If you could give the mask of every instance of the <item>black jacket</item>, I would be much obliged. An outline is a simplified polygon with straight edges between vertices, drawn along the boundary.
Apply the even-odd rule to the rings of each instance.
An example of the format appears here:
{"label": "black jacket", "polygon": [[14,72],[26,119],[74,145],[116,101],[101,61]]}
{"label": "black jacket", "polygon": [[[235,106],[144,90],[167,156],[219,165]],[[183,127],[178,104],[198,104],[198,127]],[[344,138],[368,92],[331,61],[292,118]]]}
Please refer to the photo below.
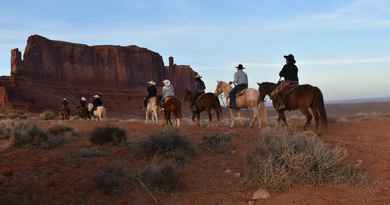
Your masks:
{"label": "black jacket", "polygon": [[96,98],[93,100],[93,104],[95,108],[101,106],[103,106],[103,103],[101,99],[100,98]]}
{"label": "black jacket", "polygon": [[196,79],[194,85],[194,91],[200,93],[206,92],[205,91],[206,87],[204,82],[200,79]]}
{"label": "black jacket", "polygon": [[157,96],[157,90],[156,86],[152,85],[151,85],[147,87],[148,96],[151,97]]}
{"label": "black jacket", "polygon": [[279,74],[280,77],[284,77],[286,81],[294,81],[298,82],[299,81],[298,76],[298,67],[296,65],[292,64],[285,64]]}

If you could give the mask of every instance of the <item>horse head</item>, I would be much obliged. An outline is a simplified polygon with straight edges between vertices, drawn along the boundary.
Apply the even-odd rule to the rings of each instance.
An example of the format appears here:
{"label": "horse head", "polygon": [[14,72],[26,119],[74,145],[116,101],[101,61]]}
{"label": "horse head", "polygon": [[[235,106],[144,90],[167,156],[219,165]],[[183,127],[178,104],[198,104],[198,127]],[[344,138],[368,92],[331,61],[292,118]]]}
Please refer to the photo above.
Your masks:
{"label": "horse head", "polygon": [[223,81],[217,81],[217,85],[214,93],[218,96],[223,93],[227,93],[230,92],[231,88],[231,86],[227,83]]}
{"label": "horse head", "polygon": [[277,87],[277,84],[270,82],[265,82],[261,83],[257,83],[259,87],[258,86],[258,90],[260,94],[259,99],[260,97],[260,100],[264,101],[264,100],[267,95],[270,96],[271,96],[272,91]]}

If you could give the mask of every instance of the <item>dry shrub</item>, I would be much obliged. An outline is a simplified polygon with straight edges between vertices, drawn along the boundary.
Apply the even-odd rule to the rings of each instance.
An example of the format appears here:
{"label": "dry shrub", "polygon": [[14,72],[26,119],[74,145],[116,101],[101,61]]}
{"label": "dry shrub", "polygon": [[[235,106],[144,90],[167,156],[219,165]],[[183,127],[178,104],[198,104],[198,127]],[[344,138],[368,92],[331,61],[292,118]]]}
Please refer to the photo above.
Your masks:
{"label": "dry shrub", "polygon": [[278,134],[274,135],[268,135],[261,139],[256,148],[248,157],[248,178],[249,182],[255,183],[271,190],[280,191],[286,190],[295,184],[310,184],[317,185],[331,183],[337,184],[344,183],[357,183],[362,181],[365,177],[365,173],[359,168],[346,160],[347,154],[345,149],[338,147],[332,148],[321,141],[318,137],[313,134],[309,135],[300,134],[290,135],[285,135]]}
{"label": "dry shrub", "polygon": [[29,122],[25,122],[17,123],[9,121],[1,122],[2,127],[0,130],[0,135],[6,138],[14,138],[14,147],[33,147],[50,149],[67,143],[64,137],[59,135],[55,135],[42,129],[38,127],[34,124]]}
{"label": "dry shrub", "polygon": [[53,120],[57,118],[57,114],[55,112],[51,111],[45,111],[41,113],[39,117],[41,120]]}
{"label": "dry shrub", "polygon": [[192,158],[195,154],[196,150],[194,145],[188,140],[186,136],[182,134],[176,129],[168,128],[170,129],[164,129],[152,135],[144,141],[138,143],[139,147],[137,151],[150,156],[158,155],[162,155],[166,157],[175,159],[178,163],[183,164]]}
{"label": "dry shrub", "polygon": [[202,146],[203,147],[209,151],[210,151],[218,153],[229,153],[232,148],[231,137],[230,135],[220,134],[211,134],[207,136],[203,136],[201,144]]}
{"label": "dry shrub", "polygon": [[170,193],[171,192],[178,191],[180,182],[177,167],[171,164],[167,164],[164,163],[160,164],[153,164],[145,169],[141,175],[141,180],[145,183],[147,187],[153,191],[164,192]]}
{"label": "dry shrub", "polygon": [[107,144],[112,144],[117,145],[125,143],[127,138],[126,131],[120,128],[114,127],[99,127],[95,129],[91,132],[90,138],[90,142],[94,144],[100,145]]}
{"label": "dry shrub", "polygon": [[127,169],[126,164],[125,162],[117,161],[116,161],[103,168],[97,175],[95,178],[95,181],[97,189],[102,192],[108,194],[118,194],[125,190],[124,189],[134,182],[135,176],[132,172]]}

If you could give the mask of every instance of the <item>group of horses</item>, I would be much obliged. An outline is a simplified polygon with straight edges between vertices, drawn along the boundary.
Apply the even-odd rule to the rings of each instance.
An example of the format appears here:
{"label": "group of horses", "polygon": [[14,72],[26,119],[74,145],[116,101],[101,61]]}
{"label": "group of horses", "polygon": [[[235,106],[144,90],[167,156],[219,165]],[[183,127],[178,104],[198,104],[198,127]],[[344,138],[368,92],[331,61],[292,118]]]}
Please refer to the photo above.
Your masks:
{"label": "group of horses", "polygon": [[[256,125],[260,128],[266,127],[268,122],[267,109],[265,105],[265,97],[268,96],[272,99],[274,107],[278,114],[278,122],[283,125],[288,126],[285,114],[285,111],[300,110],[306,117],[305,129],[309,128],[314,115],[316,129],[323,128],[327,128],[327,116],[322,93],[319,88],[309,85],[299,85],[295,88],[289,91],[288,95],[283,98],[283,102],[286,108],[282,110],[276,110],[277,99],[271,93],[278,87],[277,83],[266,82],[262,83],[258,83],[258,89],[249,88],[244,90],[237,94],[236,103],[238,107],[234,108],[227,107],[230,114],[230,127],[234,127],[238,117],[239,119],[241,115],[239,110],[246,109],[250,112],[250,128]],[[206,93],[199,96],[186,89],[184,100],[186,102],[195,103],[195,109],[192,109],[192,121],[200,126],[200,114],[207,111],[210,123],[212,120],[212,111],[214,111],[219,121],[222,114],[222,110],[219,97],[222,93],[228,105],[229,103],[229,94],[233,87],[229,83],[222,81],[218,81],[216,88],[214,93]],[[166,125],[172,125],[171,116],[175,115],[175,126],[178,127],[181,125],[182,111],[182,103],[177,97],[168,97],[163,104],[163,111]],[[150,123],[159,124],[159,119],[160,104],[158,97],[153,97],[148,100],[145,114],[146,116],[146,123]]]}
{"label": "group of horses", "polygon": [[[88,103],[87,106],[88,107],[84,107],[78,106],[78,107],[77,115],[82,119],[89,120],[95,119],[99,121],[103,120],[106,116],[106,110],[104,106],[99,106],[94,109],[94,105],[92,103]],[[59,117],[63,120],[69,120],[70,118],[70,113],[71,113],[69,108],[62,108],[59,112]]]}

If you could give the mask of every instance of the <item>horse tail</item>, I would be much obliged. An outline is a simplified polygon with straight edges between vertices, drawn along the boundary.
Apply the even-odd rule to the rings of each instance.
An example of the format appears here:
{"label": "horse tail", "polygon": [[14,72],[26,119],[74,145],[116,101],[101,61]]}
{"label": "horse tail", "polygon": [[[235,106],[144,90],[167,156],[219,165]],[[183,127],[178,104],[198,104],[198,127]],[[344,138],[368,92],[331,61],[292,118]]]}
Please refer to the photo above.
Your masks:
{"label": "horse tail", "polygon": [[327,128],[328,124],[327,113],[325,107],[325,105],[323,95],[320,89],[316,87],[315,91],[314,102],[313,101],[314,107],[316,107],[317,108],[320,115],[322,124]]}

